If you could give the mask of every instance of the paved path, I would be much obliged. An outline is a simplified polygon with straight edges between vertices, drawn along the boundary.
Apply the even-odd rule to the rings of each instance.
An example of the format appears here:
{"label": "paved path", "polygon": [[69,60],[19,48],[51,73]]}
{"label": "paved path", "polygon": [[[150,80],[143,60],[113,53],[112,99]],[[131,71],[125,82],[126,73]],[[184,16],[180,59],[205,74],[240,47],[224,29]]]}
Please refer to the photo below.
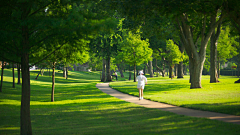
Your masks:
{"label": "paved path", "polygon": [[149,108],[154,108],[175,113],[181,115],[183,115],[195,117],[203,117],[211,119],[218,120],[231,123],[240,124],[240,116],[231,115],[219,113],[204,111],[197,110],[180,107],[175,106],[157,102],[152,101],[144,99],[143,100],[139,100],[139,98],[137,97],[122,93],[109,87],[109,83],[100,83],[95,86],[103,92],[110,95],[123,100],[137,104]]}

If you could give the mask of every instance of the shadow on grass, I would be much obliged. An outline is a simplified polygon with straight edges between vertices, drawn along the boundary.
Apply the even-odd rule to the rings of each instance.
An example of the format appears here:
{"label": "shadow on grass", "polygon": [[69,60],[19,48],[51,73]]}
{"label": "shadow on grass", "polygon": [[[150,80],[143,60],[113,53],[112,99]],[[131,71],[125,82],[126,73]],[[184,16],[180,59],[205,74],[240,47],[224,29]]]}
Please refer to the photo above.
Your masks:
{"label": "shadow on grass", "polygon": [[[239,125],[228,124],[221,122],[209,120],[176,115],[172,113],[167,112],[159,111],[155,109],[149,109],[141,107],[128,107],[117,106],[120,108],[111,108],[115,106],[108,105],[96,104],[92,106],[82,106],[77,104],[74,106],[64,106],[61,108],[41,108],[41,110],[45,110],[46,113],[41,114],[37,108],[31,111],[35,114],[32,115],[33,125],[33,130],[34,134],[46,134],[44,133],[53,134],[177,134],[175,135],[184,134],[226,134],[235,134],[239,133],[240,129],[238,129]],[[234,130],[228,131],[229,126]],[[129,105],[125,103],[127,106]]]}
{"label": "shadow on grass", "polygon": [[240,116],[240,107],[239,102],[227,102],[223,103],[215,103],[209,104],[205,103],[197,104],[193,104],[181,105],[181,107],[183,107],[195,109],[200,109],[205,111],[209,111],[222,113],[236,115]]}

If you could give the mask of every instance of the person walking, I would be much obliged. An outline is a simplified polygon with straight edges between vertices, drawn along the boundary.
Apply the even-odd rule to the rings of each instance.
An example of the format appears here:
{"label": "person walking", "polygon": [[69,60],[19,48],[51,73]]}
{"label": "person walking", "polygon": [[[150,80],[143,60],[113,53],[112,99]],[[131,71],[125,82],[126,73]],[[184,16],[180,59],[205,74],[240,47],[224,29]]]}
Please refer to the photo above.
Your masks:
{"label": "person walking", "polygon": [[117,82],[118,78],[117,72],[113,72],[115,73],[116,80]]}
{"label": "person walking", "polygon": [[136,79],[138,82],[137,87],[139,91],[139,100],[142,100],[143,98],[143,92],[145,85],[146,83],[147,85],[147,78],[142,74],[144,74],[141,70],[139,73],[139,77],[138,75]]}

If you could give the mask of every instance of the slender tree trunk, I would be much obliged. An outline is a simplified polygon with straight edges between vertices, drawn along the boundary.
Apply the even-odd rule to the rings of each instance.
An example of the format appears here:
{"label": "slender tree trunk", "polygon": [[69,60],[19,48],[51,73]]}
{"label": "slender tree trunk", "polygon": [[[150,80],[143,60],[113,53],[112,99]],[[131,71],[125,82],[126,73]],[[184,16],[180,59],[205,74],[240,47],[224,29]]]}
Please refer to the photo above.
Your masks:
{"label": "slender tree trunk", "polygon": [[21,73],[20,68],[20,64],[17,64],[18,76],[18,83],[16,84],[21,84],[21,78],[20,71]]}
{"label": "slender tree trunk", "polygon": [[217,70],[218,78],[220,78],[220,57],[218,57]]}
{"label": "slender tree trunk", "polygon": [[173,73],[172,69],[173,69],[171,65],[169,65],[169,78],[173,79],[172,78],[173,76],[172,73]]}
{"label": "slender tree trunk", "polygon": [[66,76],[65,76],[67,80],[68,78],[68,66],[66,66],[66,68],[65,73],[66,71]]}
{"label": "slender tree trunk", "polygon": [[[215,29],[213,32],[210,40],[211,41],[210,52],[210,83],[215,83],[220,81],[218,81],[217,66],[217,47],[218,39],[220,34],[221,28],[221,22],[218,26],[217,31],[217,33],[215,33]],[[215,17],[214,20],[212,17],[212,21],[214,22],[216,21]]]}
{"label": "slender tree trunk", "polygon": [[175,64],[174,71],[174,76],[173,74],[174,77],[177,76],[178,66],[179,65]]}
{"label": "slender tree trunk", "polygon": [[15,81],[14,68],[14,63],[12,63],[12,68],[13,80],[13,86],[11,87],[15,88]]}
{"label": "slender tree trunk", "polygon": [[53,69],[52,76],[52,87],[51,98],[51,102],[54,102],[54,96],[55,82],[55,62],[53,62],[52,65],[52,71]]}
{"label": "slender tree trunk", "polygon": [[[177,72],[177,78],[183,78],[184,75],[183,62],[180,62],[177,67],[178,71]],[[185,49],[183,43],[182,38],[180,38],[180,42],[179,46],[180,44],[179,49],[180,49],[181,53],[183,53]]]}
{"label": "slender tree trunk", "polygon": [[154,77],[153,74],[153,70],[152,61],[149,61],[148,64],[148,71],[150,75],[150,77]]}
{"label": "slender tree trunk", "polygon": [[106,73],[107,77],[107,81],[112,81],[111,77],[110,64],[110,57],[108,57],[106,61],[106,71],[107,75]]}
{"label": "slender tree trunk", "polygon": [[134,62],[134,82],[136,82],[136,64]]}
{"label": "slender tree trunk", "polygon": [[41,72],[42,68],[41,68],[38,74],[35,79],[37,80],[39,76],[39,75]]}
{"label": "slender tree trunk", "polygon": [[160,71],[158,69],[157,63],[157,59],[155,59],[155,63],[156,73],[157,71],[156,76],[158,77]]}
{"label": "slender tree trunk", "polygon": [[124,77],[122,69],[120,65],[118,63],[117,66],[122,78]]}
{"label": "slender tree trunk", "polygon": [[31,135],[32,133],[31,121],[30,112],[30,80],[29,63],[29,54],[25,53],[22,56],[21,62],[22,80],[22,89],[21,106],[21,115],[20,119],[21,123],[21,135]]}
{"label": "slender tree trunk", "polygon": [[106,78],[105,76],[106,66],[106,61],[103,57],[102,66],[102,75],[101,82],[105,82]]}
{"label": "slender tree trunk", "polygon": [[66,77],[66,73],[65,66],[63,68],[63,77]]}
{"label": "slender tree trunk", "polygon": [[129,80],[131,80],[131,72],[130,69],[131,71],[131,66],[129,64]]}
{"label": "slender tree trunk", "polygon": [[192,72],[194,68],[191,62],[190,57],[189,60],[189,75],[190,73],[189,83],[193,82],[190,80],[193,78],[192,75],[193,73]]}
{"label": "slender tree trunk", "polygon": [[4,61],[2,61],[2,68],[1,77],[1,81],[0,92],[2,92],[3,80],[4,67],[5,67]]}
{"label": "slender tree trunk", "polygon": [[144,72],[143,70],[144,74],[146,74],[146,62],[144,65],[144,70],[143,68]]}
{"label": "slender tree trunk", "polygon": [[163,59],[162,64],[163,62],[162,67],[163,65],[162,73],[162,77],[165,77],[165,59],[166,58],[162,57],[162,61]]}

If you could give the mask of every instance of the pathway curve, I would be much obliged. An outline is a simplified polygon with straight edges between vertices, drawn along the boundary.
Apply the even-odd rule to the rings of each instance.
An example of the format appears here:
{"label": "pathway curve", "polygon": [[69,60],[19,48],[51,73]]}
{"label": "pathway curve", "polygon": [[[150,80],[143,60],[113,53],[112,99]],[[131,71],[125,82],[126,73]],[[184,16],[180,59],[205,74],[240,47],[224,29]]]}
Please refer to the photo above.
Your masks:
{"label": "pathway curve", "polygon": [[95,86],[103,92],[110,95],[123,100],[137,104],[149,108],[154,108],[175,113],[181,115],[183,115],[195,117],[203,117],[211,119],[218,120],[222,121],[236,124],[240,124],[240,116],[231,115],[219,113],[204,111],[197,110],[180,107],[162,103],[152,101],[144,99],[143,100],[139,100],[139,98],[134,96],[122,93],[109,87],[109,83],[99,83]]}

